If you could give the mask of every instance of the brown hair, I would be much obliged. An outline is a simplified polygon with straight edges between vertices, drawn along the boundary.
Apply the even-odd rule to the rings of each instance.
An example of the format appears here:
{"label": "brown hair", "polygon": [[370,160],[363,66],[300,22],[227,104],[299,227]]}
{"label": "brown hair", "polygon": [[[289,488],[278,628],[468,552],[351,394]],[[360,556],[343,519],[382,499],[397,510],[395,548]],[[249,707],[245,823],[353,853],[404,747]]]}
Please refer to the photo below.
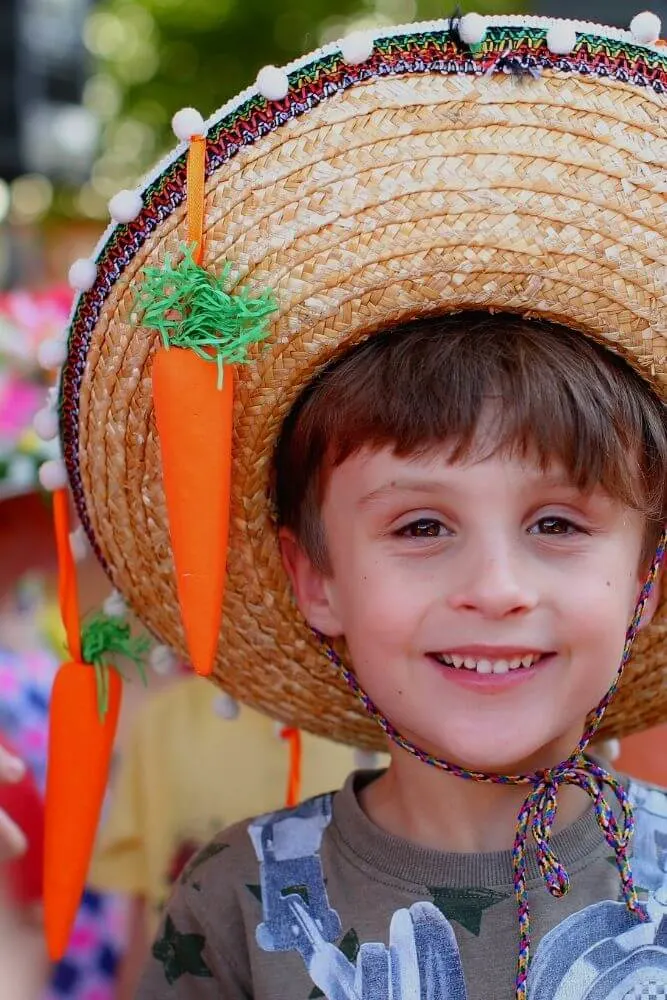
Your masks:
{"label": "brown hair", "polygon": [[319,512],[330,470],[364,447],[392,446],[398,456],[424,453],[445,441],[454,442],[451,461],[464,460],[476,442],[479,417],[490,402],[494,407],[493,438],[484,441],[484,454],[503,451],[524,456],[531,450],[544,468],[553,460],[561,462],[575,485],[585,491],[598,485],[625,504],[643,512],[648,519],[647,554],[650,559],[666,517],[667,428],[664,405],[645,381],[620,357],[580,334],[555,324],[527,320],[507,314],[463,313],[413,322],[372,336],[331,363],[304,390],[284,423],[274,461],[274,498],[280,524],[291,528],[314,563],[325,571],[329,565]]}

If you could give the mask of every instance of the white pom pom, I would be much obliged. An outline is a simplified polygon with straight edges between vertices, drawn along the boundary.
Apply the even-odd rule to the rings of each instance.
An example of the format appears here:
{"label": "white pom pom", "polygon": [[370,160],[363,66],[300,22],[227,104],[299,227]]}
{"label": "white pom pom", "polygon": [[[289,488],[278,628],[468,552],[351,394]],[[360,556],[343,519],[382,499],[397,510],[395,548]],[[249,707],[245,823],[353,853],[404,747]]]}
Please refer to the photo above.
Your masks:
{"label": "white pom pom", "polygon": [[58,415],[56,411],[48,407],[40,410],[36,413],[33,419],[33,428],[38,437],[44,441],[50,441],[55,439],[58,434]]}
{"label": "white pom pom", "polygon": [[641,44],[653,44],[660,38],[662,25],[659,17],[655,14],[649,11],[645,11],[636,15],[632,20],[630,24],[630,31],[635,41]]}
{"label": "white pom pom", "polygon": [[68,276],[70,286],[74,289],[80,291],[88,291],[93,285],[96,279],[97,267],[96,263],[92,259],[86,258],[79,258],[71,265]]}
{"label": "white pom pom", "polygon": [[362,770],[376,770],[380,765],[380,755],[372,751],[368,751],[357,749],[354,753],[354,763],[356,768]]}
{"label": "white pom pom", "polygon": [[269,65],[262,68],[259,72],[256,81],[256,87],[259,93],[268,100],[281,100],[286,97],[289,89],[289,83],[287,74],[283,69]]}
{"label": "white pom pom", "polygon": [[372,56],[374,45],[374,38],[371,32],[359,30],[352,32],[341,41],[340,47],[343,58],[348,65],[358,65],[368,60]]}
{"label": "white pom pom", "polygon": [[126,189],[120,191],[109,200],[108,207],[109,213],[113,222],[124,224],[131,222],[139,215],[143,208],[143,201],[140,192]]}
{"label": "white pom pom", "polygon": [[187,142],[194,136],[204,135],[206,130],[204,119],[197,109],[190,107],[185,107],[176,112],[172,119],[172,128],[176,136],[179,140]]}
{"label": "white pom pom", "polygon": [[124,618],[127,613],[127,605],[121,593],[114,589],[103,603],[103,613],[109,617],[116,618]]}
{"label": "white pom pom", "polygon": [[593,753],[597,753],[611,763],[619,758],[621,751],[621,745],[619,739],[608,739],[592,746]]}
{"label": "white pom pom", "polygon": [[233,697],[225,693],[221,693],[214,699],[214,710],[216,715],[221,718],[228,721],[233,721],[238,717],[240,710],[238,703]]}
{"label": "white pom pom", "polygon": [[571,25],[566,22],[557,22],[550,27],[546,36],[546,43],[550,52],[554,54],[565,55],[570,53],[575,48],[577,40],[577,34],[575,29]]}
{"label": "white pom pom", "polygon": [[39,480],[42,486],[46,491],[51,492],[67,487],[67,473],[64,463],[58,459],[53,459],[45,462],[39,467]]}
{"label": "white pom pom", "polygon": [[485,18],[477,13],[468,13],[461,18],[458,26],[459,36],[464,43],[468,45],[476,45],[481,43],[485,38],[487,30]]}
{"label": "white pom pom", "polygon": [[84,529],[81,525],[71,532],[69,538],[71,551],[75,562],[80,563],[85,561],[90,551],[88,539]]}
{"label": "white pom pom", "polygon": [[166,676],[175,672],[178,667],[180,661],[176,653],[169,647],[165,645],[157,645],[151,651],[149,655],[149,663],[153,671],[160,676]]}
{"label": "white pom pom", "polygon": [[40,366],[46,370],[54,370],[60,368],[65,362],[67,355],[67,344],[63,340],[49,339],[41,342],[38,347],[37,354],[37,359]]}

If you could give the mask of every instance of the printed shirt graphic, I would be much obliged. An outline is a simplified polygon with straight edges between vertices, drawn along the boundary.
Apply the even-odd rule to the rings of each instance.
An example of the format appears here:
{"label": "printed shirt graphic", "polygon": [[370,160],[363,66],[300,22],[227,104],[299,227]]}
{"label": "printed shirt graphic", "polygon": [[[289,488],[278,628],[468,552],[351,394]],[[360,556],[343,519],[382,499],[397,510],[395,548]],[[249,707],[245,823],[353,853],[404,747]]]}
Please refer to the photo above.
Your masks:
{"label": "printed shirt graphic", "polygon": [[[395,912],[391,918],[388,944],[363,942],[353,963],[334,945],[342,929],[336,912],[329,906],[319,854],[322,835],[331,818],[331,796],[312,800],[291,813],[266,816],[252,824],[249,831],[260,865],[264,920],[257,930],[257,944],[266,951],[299,951],[314,984],[330,1000],[413,1000],[466,1000],[465,977],[452,925],[432,902],[421,902]],[[634,794],[638,812],[635,875],[638,886],[648,889],[647,908],[650,920],[640,923],[621,901],[604,901],[590,906],[561,922],[542,939],[531,964],[527,995],[533,1000],[641,1000],[667,996],[667,799],[663,793],[634,786],[629,793]]]}
{"label": "printed shirt graphic", "polygon": [[[409,878],[410,846],[375,829],[356,803],[354,785],[369,778],[357,775],[340,794],[313,798],[295,809],[270,813],[220,836],[183,876],[139,991],[137,1000],[186,1000],[212,997],[304,1000],[512,1000],[518,941],[516,906],[509,881],[487,879],[488,868],[475,868],[476,859],[494,859],[493,855],[439,855],[462,860],[463,870],[484,872],[476,886],[446,881],[431,865],[436,853],[414,848],[415,862],[426,890],[417,891]],[[634,878],[650,919],[644,923],[630,913],[620,897],[620,879],[591,811],[568,830],[554,836],[554,844],[570,871],[573,888],[563,900],[553,900],[534,876],[529,882],[533,949],[528,982],[528,1000],[655,1000],[667,998],[667,793],[630,781],[628,791],[635,808]],[[376,837],[374,843],[354,843],[365,834]],[[241,835],[246,837],[246,851],[241,855]]]}

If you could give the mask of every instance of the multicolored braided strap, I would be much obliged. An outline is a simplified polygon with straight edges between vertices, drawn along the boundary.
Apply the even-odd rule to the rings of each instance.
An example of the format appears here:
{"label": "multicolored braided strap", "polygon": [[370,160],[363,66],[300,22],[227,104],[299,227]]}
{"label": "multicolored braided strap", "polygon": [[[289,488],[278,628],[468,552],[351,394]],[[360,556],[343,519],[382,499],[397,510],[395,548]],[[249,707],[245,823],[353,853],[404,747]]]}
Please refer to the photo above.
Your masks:
{"label": "multicolored braided strap", "polygon": [[[633,810],[622,784],[585,752],[599,727],[607,707],[616,692],[641,622],[643,614],[662,566],[667,540],[667,527],[662,536],[627,632],[621,661],[613,682],[595,710],[589,715],[586,730],[575,750],[567,759],[554,767],[528,774],[504,775],[470,771],[428,754],[402,735],[382,713],[366,693],[325,636],[315,632],[326,654],[370,714],[394,743],[425,763],[462,778],[482,782],[513,785],[528,784],[532,786],[519,813],[512,852],[515,896],[517,903],[520,935],[516,982],[516,1000],[526,1000],[528,971],[530,959],[530,922],[526,883],[526,851],[529,832],[536,843],[538,865],[548,891],[555,897],[562,897],[569,889],[569,875],[549,845],[556,815],[558,790],[565,784],[580,787],[591,797],[600,829],[614,853],[626,906],[641,920],[649,919],[634,887],[628,854],[634,830]],[[619,819],[605,796],[605,786],[614,794],[620,808]]]}

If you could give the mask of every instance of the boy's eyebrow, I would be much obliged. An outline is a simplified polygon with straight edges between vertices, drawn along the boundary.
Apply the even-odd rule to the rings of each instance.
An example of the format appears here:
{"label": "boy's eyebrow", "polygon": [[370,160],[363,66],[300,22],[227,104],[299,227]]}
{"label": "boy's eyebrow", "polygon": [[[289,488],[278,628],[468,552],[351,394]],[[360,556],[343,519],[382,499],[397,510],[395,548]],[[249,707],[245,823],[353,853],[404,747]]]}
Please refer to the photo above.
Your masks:
{"label": "boy's eyebrow", "polygon": [[362,507],[371,505],[398,491],[434,494],[440,493],[445,486],[441,481],[410,479],[402,479],[398,478],[390,481],[362,496],[358,502],[358,506]]}
{"label": "boy's eyebrow", "polygon": [[[389,481],[366,494],[359,499],[357,506],[362,508],[380,502],[396,492],[413,492],[433,495],[441,493],[445,489],[456,489],[452,485],[440,480],[408,478],[397,478]],[[580,492],[564,471],[549,471],[542,473],[535,473],[535,480],[548,488],[562,488]]]}

